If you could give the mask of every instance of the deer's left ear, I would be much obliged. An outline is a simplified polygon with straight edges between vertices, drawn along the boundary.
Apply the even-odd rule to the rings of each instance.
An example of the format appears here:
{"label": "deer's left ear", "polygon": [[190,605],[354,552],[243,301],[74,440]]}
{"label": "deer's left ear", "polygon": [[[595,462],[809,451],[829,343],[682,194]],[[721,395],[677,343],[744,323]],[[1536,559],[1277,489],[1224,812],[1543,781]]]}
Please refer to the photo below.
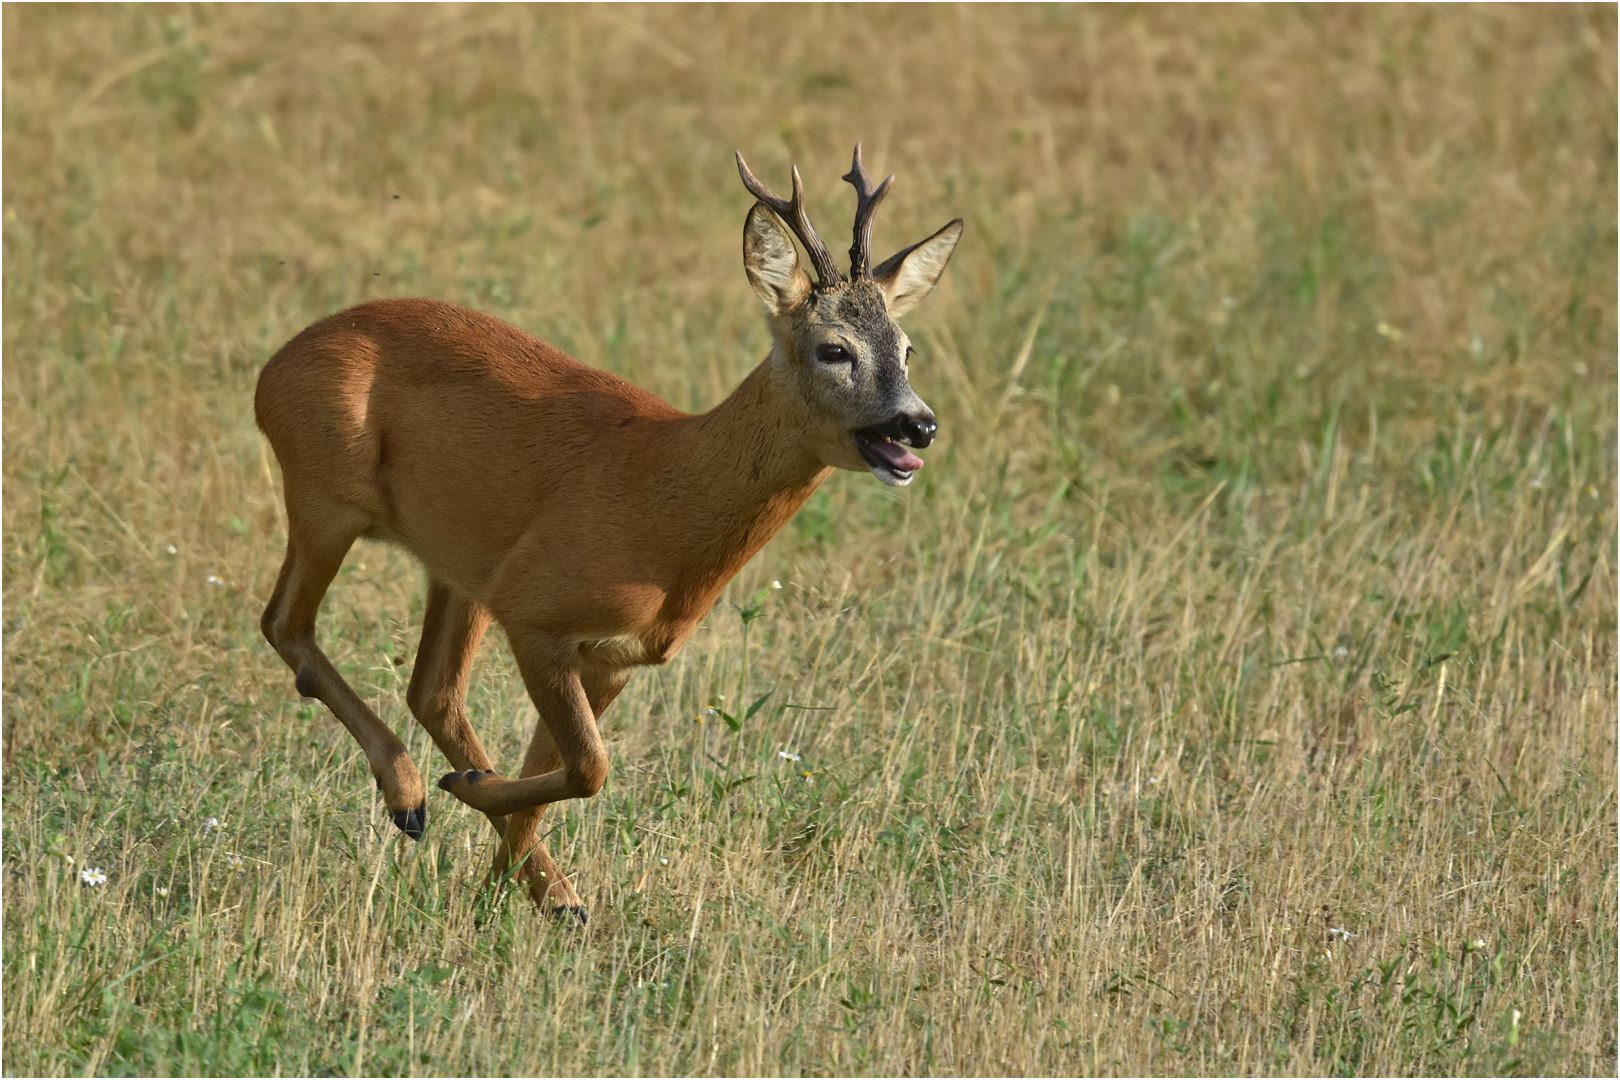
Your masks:
{"label": "deer's left ear", "polygon": [[956,219],[928,238],[891,256],[871,272],[871,278],[883,289],[890,318],[897,318],[919,303],[933,288],[942,274],[962,234],[964,225],[962,219]]}

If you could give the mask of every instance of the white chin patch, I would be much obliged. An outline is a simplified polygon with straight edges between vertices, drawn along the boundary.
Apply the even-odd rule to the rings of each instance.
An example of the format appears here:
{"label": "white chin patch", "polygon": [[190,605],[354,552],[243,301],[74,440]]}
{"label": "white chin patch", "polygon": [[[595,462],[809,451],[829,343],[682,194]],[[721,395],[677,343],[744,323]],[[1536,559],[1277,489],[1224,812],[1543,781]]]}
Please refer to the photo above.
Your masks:
{"label": "white chin patch", "polygon": [[871,473],[884,483],[890,486],[901,487],[908,486],[916,472],[899,472],[884,466],[869,466]]}

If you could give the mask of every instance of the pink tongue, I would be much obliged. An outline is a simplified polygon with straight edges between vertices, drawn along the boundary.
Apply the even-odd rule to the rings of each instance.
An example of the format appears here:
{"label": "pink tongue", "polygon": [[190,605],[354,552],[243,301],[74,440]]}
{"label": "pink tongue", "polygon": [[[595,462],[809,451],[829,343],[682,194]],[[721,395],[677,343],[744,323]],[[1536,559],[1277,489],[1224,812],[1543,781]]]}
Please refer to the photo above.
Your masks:
{"label": "pink tongue", "polygon": [[888,441],[874,440],[872,444],[880,455],[888,461],[895,469],[906,472],[913,471],[922,467],[924,463],[921,459],[910,453],[908,449],[901,444]]}

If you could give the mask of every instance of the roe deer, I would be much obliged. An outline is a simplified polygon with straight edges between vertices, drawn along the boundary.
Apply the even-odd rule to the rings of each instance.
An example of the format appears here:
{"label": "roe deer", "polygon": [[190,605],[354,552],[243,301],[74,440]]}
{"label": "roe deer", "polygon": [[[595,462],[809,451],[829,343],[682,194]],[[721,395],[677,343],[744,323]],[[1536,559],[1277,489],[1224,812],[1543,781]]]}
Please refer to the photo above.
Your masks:
{"label": "roe deer", "polygon": [[[365,303],[310,326],[279,350],[260,374],[255,415],[282,468],[289,548],[260,626],[294,673],[298,692],[323,701],[361,745],[395,825],[417,840],[426,826],[426,787],[400,740],[353,691],[315,642],[316,611],[349,548],[359,536],[394,542],[418,557],[430,577],[422,637],[407,694],[408,706],[455,769],[438,786],[487,816],[498,834],[493,873],[515,866],[536,904],[585,917],[577,894],[536,835],[546,805],[597,793],[610,767],[596,723],[637,666],[665,663],[677,652],[738,570],[779,530],[834,469],[869,470],[887,484],[907,484],[922,462],[908,450],[931,444],[937,419],[907,383],[908,339],[893,321],[932,291],[961,235],[961,219],[870,269],[868,251],[873,214],[894,178],[873,189],[857,145],[849,180],[858,196],[849,279],[842,275],[806,215],[797,168],[789,201],[764,188],[737,154],[741,179],[757,200],[743,226],[743,262],[752,287],[766,308],[773,344],[767,358],[712,412],[692,416],[503,322],[448,303],[406,298]],[[539,717],[517,780],[499,777],[467,718],[465,692],[471,662],[492,618],[502,624]],[[819,279],[811,285],[784,223],[802,243]]]}

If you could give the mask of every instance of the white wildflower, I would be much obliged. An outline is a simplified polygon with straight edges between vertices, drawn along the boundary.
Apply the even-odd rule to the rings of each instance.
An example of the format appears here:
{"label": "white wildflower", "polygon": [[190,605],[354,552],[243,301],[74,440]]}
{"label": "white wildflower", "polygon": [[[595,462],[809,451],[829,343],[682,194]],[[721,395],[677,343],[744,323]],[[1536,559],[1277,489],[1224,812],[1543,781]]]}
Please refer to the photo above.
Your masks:
{"label": "white wildflower", "polygon": [[793,762],[798,762],[802,761],[802,755],[786,750],[780,750],[777,755],[781,759]]}
{"label": "white wildflower", "polygon": [[226,863],[228,868],[234,870],[242,868],[245,864],[245,860],[237,854],[232,853],[227,855]]}
{"label": "white wildflower", "polygon": [[81,881],[87,886],[96,887],[104,886],[108,882],[108,877],[102,868],[96,867],[88,867],[80,871]]}
{"label": "white wildflower", "polygon": [[783,588],[782,583],[778,580],[773,580],[771,587],[772,589],[779,590]]}
{"label": "white wildflower", "polygon": [[226,826],[216,817],[211,816],[203,822],[202,830],[205,837],[217,830],[223,830]]}
{"label": "white wildflower", "polygon": [[170,891],[168,887],[164,886],[156,886],[155,891],[156,895],[161,898],[165,898],[169,896]]}
{"label": "white wildflower", "polygon": [[205,577],[205,584],[212,586],[224,586],[225,582],[214,574],[210,573]]}
{"label": "white wildflower", "polygon": [[1328,932],[1331,937],[1345,941],[1351,940],[1359,935],[1344,928],[1329,928]]}
{"label": "white wildflower", "polygon": [[166,554],[173,556],[178,554],[178,549],[176,545],[172,543],[168,543],[165,547]]}
{"label": "white wildflower", "polygon": [[666,857],[661,857],[659,861],[661,865],[668,865],[670,860]]}

